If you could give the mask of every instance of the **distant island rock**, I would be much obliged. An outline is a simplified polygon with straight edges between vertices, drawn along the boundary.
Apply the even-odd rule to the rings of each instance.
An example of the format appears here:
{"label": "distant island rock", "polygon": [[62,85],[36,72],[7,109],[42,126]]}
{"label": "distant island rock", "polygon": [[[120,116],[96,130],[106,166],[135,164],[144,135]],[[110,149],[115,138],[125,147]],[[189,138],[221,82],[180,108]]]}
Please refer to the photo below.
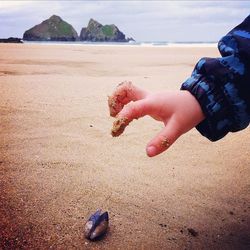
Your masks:
{"label": "distant island rock", "polygon": [[118,27],[113,24],[109,25],[103,25],[91,18],[89,22],[87,27],[82,28],[80,35],[80,40],[82,41],[101,42],[125,42],[134,41],[134,39],[132,38],[126,38],[124,34],[118,29]]}
{"label": "distant island rock", "polygon": [[23,41],[76,41],[81,40],[79,41],[102,42],[125,42],[134,41],[134,38],[126,38],[125,34],[120,31],[117,26],[113,24],[109,25],[103,25],[91,18],[89,22],[87,27],[82,28],[79,38],[76,31],[71,24],[67,23],[60,16],[54,15],[48,19],[39,24],[24,32],[23,37]]}
{"label": "distant island rock", "polygon": [[4,38],[0,39],[0,43],[23,43],[21,38],[10,37],[8,38]]}
{"label": "distant island rock", "polygon": [[78,35],[73,26],[66,22],[60,17],[55,15],[53,15],[48,19],[37,25],[26,31],[25,32],[23,36],[23,40],[30,41],[74,41],[78,40]]}

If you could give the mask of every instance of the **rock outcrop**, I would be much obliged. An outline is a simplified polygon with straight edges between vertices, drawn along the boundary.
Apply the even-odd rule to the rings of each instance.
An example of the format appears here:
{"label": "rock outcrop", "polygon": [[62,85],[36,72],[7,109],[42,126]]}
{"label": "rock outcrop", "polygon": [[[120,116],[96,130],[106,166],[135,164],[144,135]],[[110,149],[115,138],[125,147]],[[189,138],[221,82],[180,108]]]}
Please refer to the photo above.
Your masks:
{"label": "rock outcrop", "polygon": [[25,32],[23,36],[23,40],[30,41],[74,41],[78,40],[78,35],[74,28],[68,23],[61,19],[59,16],[53,15],[48,19],[37,25],[26,31]]}
{"label": "rock outcrop", "polygon": [[4,38],[0,39],[0,43],[22,43],[22,42],[21,38],[11,37],[7,38]]}
{"label": "rock outcrop", "polygon": [[127,42],[132,40],[134,39],[128,38],[130,39],[126,39],[125,35],[118,29],[118,27],[113,24],[109,25],[103,25],[93,19],[90,19],[90,20],[87,27],[86,28],[82,28],[80,35],[80,40],[82,41],[101,42]]}

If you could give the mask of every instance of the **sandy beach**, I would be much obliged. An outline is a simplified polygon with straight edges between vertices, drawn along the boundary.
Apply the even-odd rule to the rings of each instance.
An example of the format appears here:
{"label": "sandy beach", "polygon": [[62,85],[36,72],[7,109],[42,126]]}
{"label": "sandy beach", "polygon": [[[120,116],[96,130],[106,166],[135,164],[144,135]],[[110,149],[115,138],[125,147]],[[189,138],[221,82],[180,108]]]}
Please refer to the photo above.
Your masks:
{"label": "sandy beach", "polygon": [[[212,47],[167,47],[59,45],[20,44],[6,45],[0,44],[0,249],[209,249],[250,249],[250,132],[249,128],[239,132],[228,134],[224,139],[213,143],[203,137],[194,129],[180,138],[168,151],[154,158],[148,158],[144,150],[147,143],[164,125],[148,117],[133,122],[119,138],[114,138],[110,135],[113,119],[109,117],[107,97],[121,81],[128,80],[141,87],[152,91],[173,90],[179,89],[181,84],[191,73],[196,62],[202,57],[219,57],[217,49]],[[90,242],[83,237],[83,227],[90,214],[99,208],[107,210],[110,216],[110,227],[106,236],[99,242]],[[199,234],[193,236],[191,228]]]}

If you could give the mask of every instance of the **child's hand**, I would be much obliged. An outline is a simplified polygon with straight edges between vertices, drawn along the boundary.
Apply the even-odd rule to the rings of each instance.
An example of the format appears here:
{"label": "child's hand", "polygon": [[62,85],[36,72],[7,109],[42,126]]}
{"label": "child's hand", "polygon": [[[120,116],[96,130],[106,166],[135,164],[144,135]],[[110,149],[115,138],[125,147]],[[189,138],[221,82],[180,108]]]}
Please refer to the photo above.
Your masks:
{"label": "child's hand", "polygon": [[164,122],[165,126],[148,144],[146,148],[147,155],[151,157],[157,155],[166,150],[169,146],[173,144],[177,138],[194,127],[204,119],[204,115],[197,100],[187,91],[164,92],[153,94],[134,86],[131,82],[125,82],[120,84],[109,99],[110,115],[117,118],[112,131],[112,136],[117,136],[121,134],[125,128],[133,119],[137,119],[146,115],[149,115],[155,119]]}

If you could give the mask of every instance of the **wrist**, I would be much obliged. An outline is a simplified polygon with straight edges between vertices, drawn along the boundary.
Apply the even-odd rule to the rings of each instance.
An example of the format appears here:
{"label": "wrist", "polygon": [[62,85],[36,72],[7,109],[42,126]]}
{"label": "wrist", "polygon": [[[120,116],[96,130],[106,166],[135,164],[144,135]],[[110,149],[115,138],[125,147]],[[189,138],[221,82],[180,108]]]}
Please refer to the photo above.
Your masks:
{"label": "wrist", "polygon": [[187,90],[181,90],[182,95],[183,95],[181,99],[182,101],[182,113],[186,115],[184,116],[189,116],[189,119],[186,119],[189,121],[187,125],[187,130],[188,130],[196,126],[200,123],[205,119],[205,116],[199,103],[197,99]]}

